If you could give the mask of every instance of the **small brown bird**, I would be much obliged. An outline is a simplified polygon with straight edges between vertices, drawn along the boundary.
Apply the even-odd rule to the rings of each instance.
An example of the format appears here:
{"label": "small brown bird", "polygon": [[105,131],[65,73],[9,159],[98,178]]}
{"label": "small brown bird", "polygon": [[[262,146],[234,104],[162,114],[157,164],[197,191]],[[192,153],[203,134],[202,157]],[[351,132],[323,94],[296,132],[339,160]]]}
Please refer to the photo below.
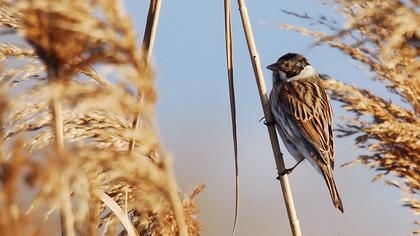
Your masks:
{"label": "small brown bird", "polygon": [[343,212],[343,206],[333,177],[334,161],[334,150],[332,124],[332,112],[329,98],[316,71],[301,54],[289,53],[279,58],[277,62],[266,67],[273,72],[273,86],[270,96],[270,105],[276,124],[277,130],[290,154],[296,159],[297,163],[294,167],[286,170],[286,173],[290,173],[297,165],[305,159],[309,161],[324,178],[328,187],[334,206]]}

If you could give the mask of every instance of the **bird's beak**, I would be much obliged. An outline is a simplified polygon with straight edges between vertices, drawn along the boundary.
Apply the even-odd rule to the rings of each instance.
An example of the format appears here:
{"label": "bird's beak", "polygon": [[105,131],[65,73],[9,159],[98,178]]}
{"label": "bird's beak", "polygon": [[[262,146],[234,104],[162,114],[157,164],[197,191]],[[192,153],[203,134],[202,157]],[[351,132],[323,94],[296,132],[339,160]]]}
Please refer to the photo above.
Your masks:
{"label": "bird's beak", "polygon": [[272,64],[266,67],[268,69],[272,71],[276,70],[277,66],[277,64],[275,63]]}

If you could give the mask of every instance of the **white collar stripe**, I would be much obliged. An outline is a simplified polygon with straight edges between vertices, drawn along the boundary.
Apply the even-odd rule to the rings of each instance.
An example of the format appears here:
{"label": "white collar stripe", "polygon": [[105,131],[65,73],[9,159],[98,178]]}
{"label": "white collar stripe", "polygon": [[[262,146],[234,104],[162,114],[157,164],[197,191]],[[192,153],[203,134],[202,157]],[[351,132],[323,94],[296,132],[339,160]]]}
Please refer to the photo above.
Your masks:
{"label": "white collar stripe", "polygon": [[299,74],[288,79],[289,81],[294,80],[302,79],[311,77],[316,75],[317,73],[315,69],[310,65],[308,65],[304,67],[304,68]]}

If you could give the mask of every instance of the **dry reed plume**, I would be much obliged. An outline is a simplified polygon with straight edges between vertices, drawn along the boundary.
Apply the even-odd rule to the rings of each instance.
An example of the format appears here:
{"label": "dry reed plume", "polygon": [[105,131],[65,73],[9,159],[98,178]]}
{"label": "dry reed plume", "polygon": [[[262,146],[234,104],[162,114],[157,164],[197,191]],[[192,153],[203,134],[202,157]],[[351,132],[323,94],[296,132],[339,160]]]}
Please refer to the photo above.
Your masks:
{"label": "dry reed plume", "polygon": [[[22,0],[12,1],[0,0],[0,33],[3,39],[0,43],[0,130],[2,138],[0,145],[0,232],[4,235],[26,235],[57,234],[61,220],[62,231],[67,235],[127,234],[132,235],[166,235],[183,234],[183,227],[191,235],[200,235],[200,226],[196,219],[197,210],[196,198],[203,188],[198,186],[191,195],[179,196],[169,158],[157,135],[154,111],[157,98],[153,70],[148,66],[147,59],[140,47],[130,19],[125,13],[119,1],[113,0],[74,1],[70,0]],[[137,129],[132,129],[132,119],[140,113]],[[135,144],[132,153],[128,152],[130,141]],[[101,72],[97,73],[93,66]],[[137,92],[141,98],[139,103]]]}
{"label": "dry reed plume", "polygon": [[[285,12],[310,22],[326,26],[332,34],[311,31],[305,28],[282,24],[283,28],[294,30],[317,39],[317,44],[326,44],[339,50],[361,64],[370,71],[371,79],[378,81],[390,91],[385,97],[399,98],[398,104],[392,102],[387,98],[376,95],[370,91],[346,84],[333,79],[326,79],[325,84],[330,91],[333,99],[343,103],[343,109],[353,112],[354,117],[338,128],[339,137],[355,135],[355,144],[359,147],[367,150],[366,154],[358,157],[353,163],[361,163],[379,172],[373,180],[377,180],[390,173],[394,176],[384,180],[388,184],[399,188],[403,193],[403,205],[410,208],[415,215],[420,215],[420,202],[419,198],[420,182],[420,175],[419,171],[420,163],[420,78],[418,74],[420,67],[419,59],[420,17],[418,13],[419,1],[414,0],[401,2],[395,0],[387,1],[383,0],[377,1],[337,1],[336,9],[347,21],[347,26],[342,30],[337,23],[322,16],[318,18],[313,18],[307,15]],[[419,234],[419,229],[412,232]]]}

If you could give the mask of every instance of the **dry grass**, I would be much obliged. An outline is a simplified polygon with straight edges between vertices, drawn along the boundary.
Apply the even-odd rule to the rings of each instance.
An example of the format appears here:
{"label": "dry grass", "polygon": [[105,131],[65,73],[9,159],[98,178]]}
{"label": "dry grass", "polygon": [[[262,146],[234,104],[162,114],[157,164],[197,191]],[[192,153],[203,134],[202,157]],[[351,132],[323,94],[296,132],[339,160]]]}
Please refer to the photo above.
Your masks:
{"label": "dry grass", "polygon": [[[0,33],[12,37],[21,44],[0,43],[0,133],[2,137],[0,145],[0,230],[3,235],[26,235],[55,234],[62,230],[68,235],[126,234],[119,220],[109,208],[103,193],[112,198],[131,220],[137,235],[173,235],[179,233],[179,226],[187,225],[189,235],[199,235],[201,228],[196,219],[197,210],[196,199],[203,187],[197,187],[190,196],[179,196],[169,157],[157,136],[154,110],[157,97],[155,87],[153,70],[148,66],[147,57],[143,54],[129,17],[125,13],[119,1],[109,0],[80,1],[64,0],[26,0],[10,1],[0,0]],[[141,125],[133,130],[131,124],[135,114],[141,114]],[[132,153],[128,152],[130,140],[136,141]],[[135,90],[142,97],[139,103]],[[58,228],[60,218],[64,229]]]}
{"label": "dry grass", "polygon": [[[341,30],[334,21],[329,20],[325,17],[313,18],[305,14],[288,13],[314,23],[326,26],[332,34],[316,32],[300,27],[282,24],[283,28],[291,29],[318,39],[316,44],[326,44],[339,50],[368,69],[372,79],[380,82],[388,89],[389,93],[383,97],[377,96],[372,92],[339,82],[332,79],[326,80],[325,84],[330,90],[333,99],[342,102],[344,109],[353,112],[354,116],[338,129],[340,136],[346,136],[355,135],[355,145],[366,150],[366,154],[359,157],[352,163],[361,163],[379,172],[374,180],[388,176],[385,182],[400,189],[403,193],[403,205],[410,208],[415,215],[420,214],[420,202],[419,198],[420,182],[419,168],[420,164],[420,78],[418,74],[420,67],[419,59],[420,19],[418,12],[419,2],[415,0],[402,2],[394,0],[388,1],[336,1],[336,9],[347,21],[347,26]],[[392,97],[401,100],[396,104],[385,97]],[[412,233],[420,233],[418,229]],[[394,177],[389,176],[390,172]]]}

